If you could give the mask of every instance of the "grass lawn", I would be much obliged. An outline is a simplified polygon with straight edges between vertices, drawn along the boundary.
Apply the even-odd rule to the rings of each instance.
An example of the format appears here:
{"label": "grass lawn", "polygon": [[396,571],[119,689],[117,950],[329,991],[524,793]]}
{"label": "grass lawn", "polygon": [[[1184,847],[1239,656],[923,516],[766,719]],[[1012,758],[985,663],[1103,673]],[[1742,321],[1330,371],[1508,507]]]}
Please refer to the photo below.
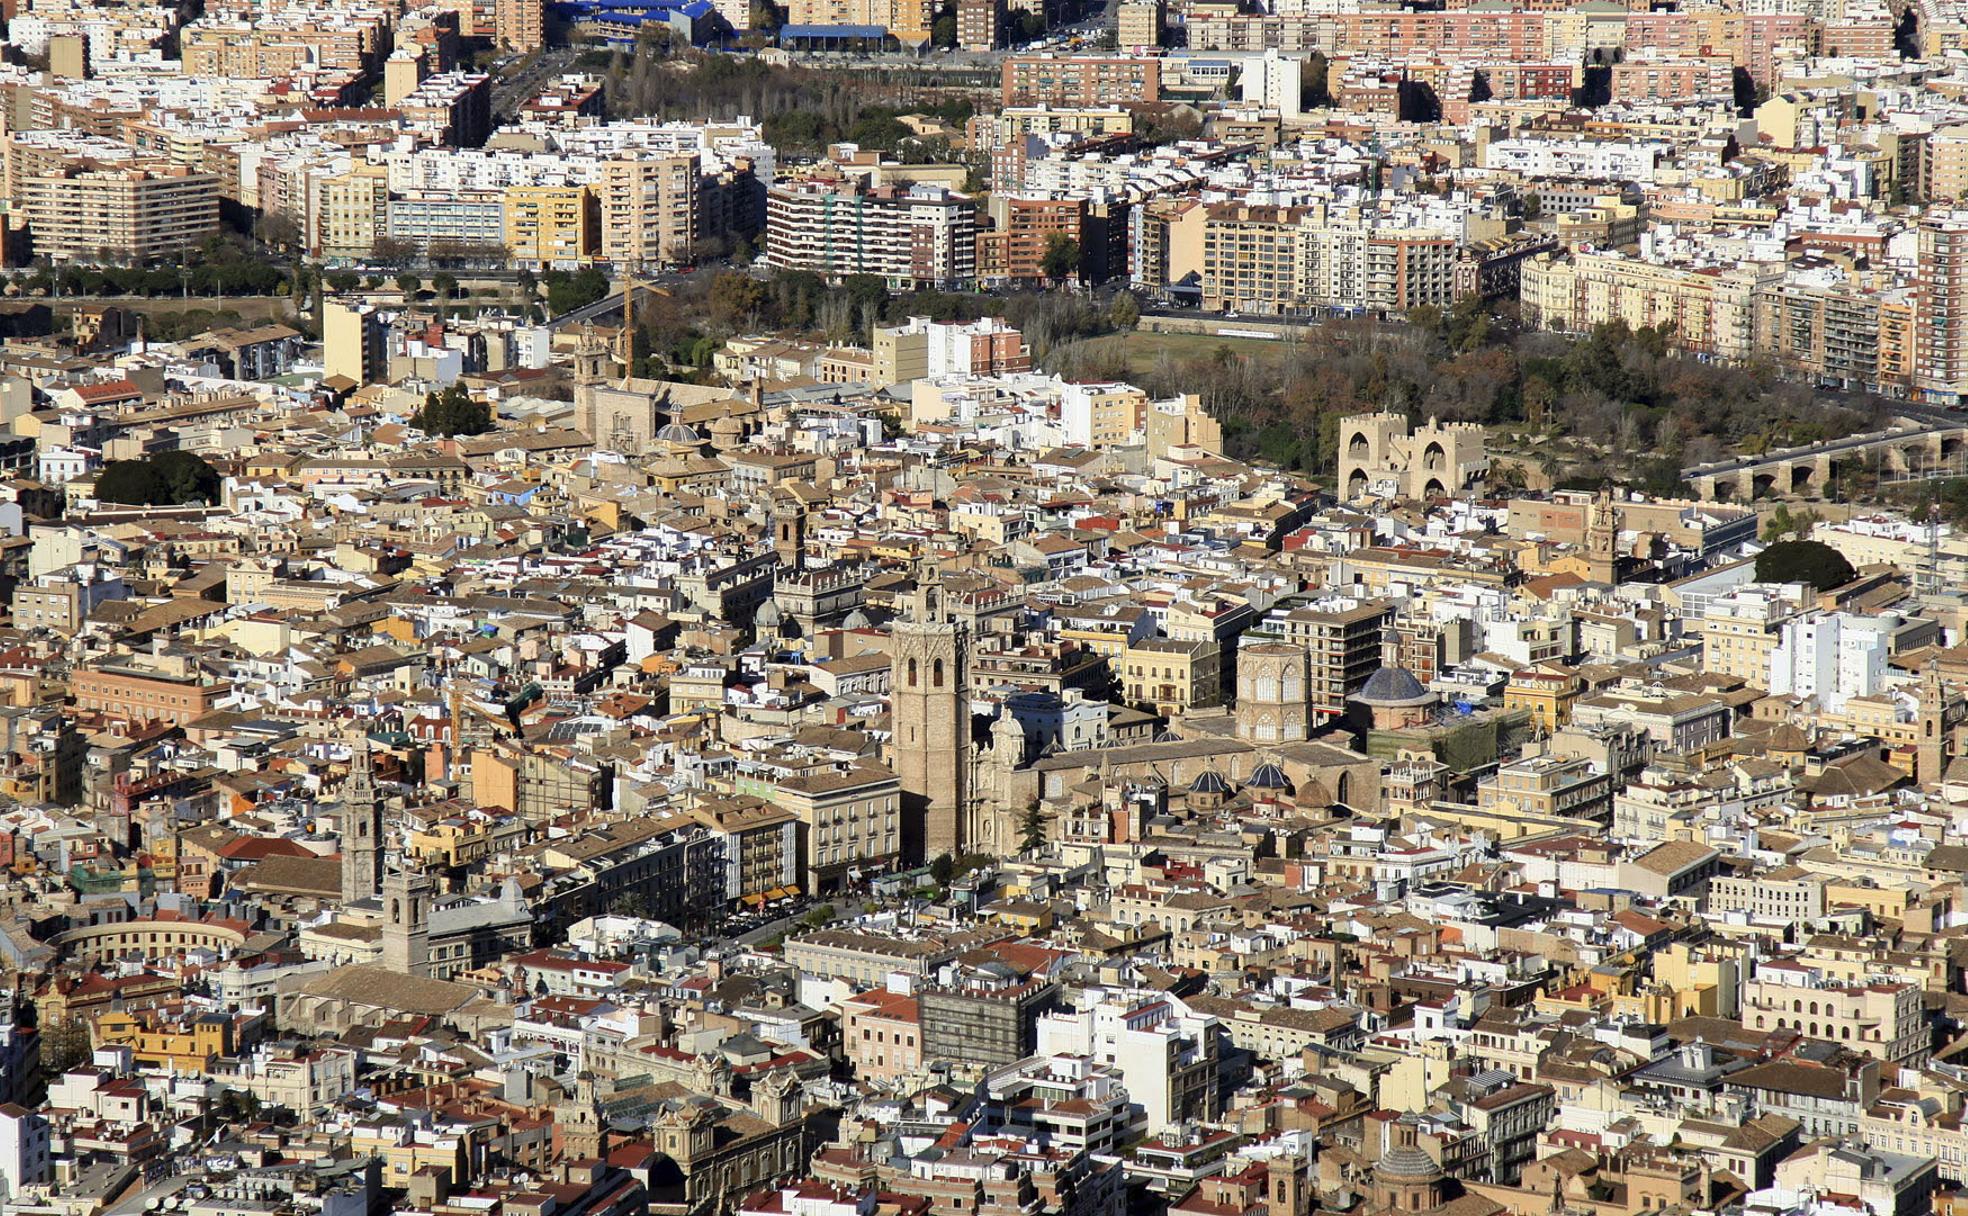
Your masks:
{"label": "grass lawn", "polygon": [[1120,351],[1130,372],[1140,372],[1152,369],[1163,353],[1177,361],[1204,356],[1224,346],[1239,355],[1280,356],[1289,348],[1288,342],[1201,334],[1137,332],[1104,335],[1086,340],[1087,350],[1102,353]]}

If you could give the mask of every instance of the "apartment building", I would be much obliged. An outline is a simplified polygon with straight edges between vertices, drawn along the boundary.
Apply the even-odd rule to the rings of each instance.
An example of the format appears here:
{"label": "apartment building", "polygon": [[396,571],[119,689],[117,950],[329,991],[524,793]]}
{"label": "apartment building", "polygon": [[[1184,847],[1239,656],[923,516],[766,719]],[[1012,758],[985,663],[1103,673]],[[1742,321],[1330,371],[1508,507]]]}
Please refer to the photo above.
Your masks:
{"label": "apartment building", "polygon": [[977,274],[981,281],[995,283],[1035,282],[1049,277],[1045,259],[1056,241],[1069,241],[1080,251],[1081,265],[1068,278],[1086,275],[1088,201],[1079,196],[1028,196],[993,194],[988,209],[992,227],[978,233]]}
{"label": "apartment building", "polygon": [[71,692],[78,711],[93,711],[134,723],[159,722],[169,725],[181,725],[209,713],[214,704],[229,694],[232,686],[228,682],[204,680],[198,672],[181,668],[141,668],[107,665],[76,670],[71,681]]}
{"label": "apartment building", "polygon": [[1849,282],[1831,286],[1784,281],[1765,285],[1755,296],[1756,348],[1779,362],[1791,375],[1832,386],[1857,390],[1872,389],[1884,382],[1881,364],[1881,296]]}
{"label": "apartment building", "polygon": [[968,196],[931,185],[868,187],[858,182],[818,178],[775,185],[768,191],[767,264],[780,269],[813,271],[833,280],[861,274],[878,276],[897,288],[947,288],[971,282],[976,278],[976,217]]}
{"label": "apartment building", "polygon": [[937,983],[924,987],[918,994],[922,1022],[924,1058],[928,1061],[944,1061],[964,1067],[1012,1065],[1029,1055],[1036,1042],[1039,1019],[1058,1004],[1059,986],[1042,978],[997,974],[995,970],[961,968],[948,969]]}
{"label": "apartment building", "polygon": [[728,902],[754,905],[804,886],[803,855],[799,845],[800,827],[798,816],[789,810],[750,796],[704,797],[688,813],[721,839],[725,874],[724,897]]}
{"label": "apartment building", "polygon": [[840,1003],[842,1053],[853,1066],[857,1078],[866,1081],[902,1081],[920,1074],[924,1063],[921,1020],[917,999],[898,992],[875,990],[857,995]]}
{"label": "apartment building", "polygon": [[1115,56],[1060,56],[1044,54],[1011,56],[1001,68],[1001,104],[1005,106],[1054,105],[1069,106],[1130,105],[1160,101],[1161,89],[1161,63],[1156,58]]}
{"label": "apartment building", "polygon": [[316,22],[300,11],[258,15],[251,21],[208,17],[186,27],[180,35],[184,74],[248,80],[274,78],[311,65],[324,69],[366,71],[371,67],[388,39],[390,18],[380,10],[341,13],[333,22]]}
{"label": "apartment building", "polygon": [[882,383],[902,383],[920,378],[1005,376],[1031,371],[1031,354],[1022,332],[993,317],[969,323],[945,323],[914,316],[900,326],[876,328],[872,339],[876,375]]}
{"label": "apartment building", "polygon": [[1614,101],[1631,103],[1726,98],[1734,94],[1734,65],[1725,58],[1703,57],[1667,59],[1649,57],[1619,63],[1611,66],[1610,94]]}
{"label": "apartment building", "polygon": [[1202,292],[1204,307],[1274,314],[1324,307],[1401,314],[1422,306],[1446,307],[1457,299],[1461,241],[1435,229],[1403,226],[1375,213],[1330,214],[1310,208],[1223,202],[1207,207],[1202,224]]}
{"label": "apartment building", "polygon": [[1740,588],[1727,595],[1709,598],[1701,612],[1684,623],[1685,631],[1700,638],[1702,645],[1702,671],[1736,677],[1760,688],[1769,686],[1773,657],[1783,639],[1782,625],[1806,608],[1795,587],[1756,584]]}
{"label": "apartment building", "polygon": [[[1722,266],[1675,265],[1616,253],[1575,253],[1567,257],[1544,253],[1525,262],[1522,272],[1522,302],[1526,324],[1581,333],[1618,319],[1632,328],[1655,327],[1667,333],[1669,342],[1689,352],[1731,360],[1747,359],[1756,349],[1755,305],[1760,291],[1782,280],[1782,265],[1759,263]],[[1968,225],[1964,226],[1963,256],[1968,259]]]}
{"label": "apartment building", "polygon": [[806,853],[805,870],[815,891],[828,891],[860,873],[875,873],[893,866],[901,857],[900,785],[894,772],[877,764],[861,763],[784,778],[773,786],[768,800],[796,815],[804,826]]}
{"label": "apartment building", "polygon": [[574,269],[591,262],[598,250],[600,214],[594,193],[585,185],[515,186],[503,192],[503,239],[511,265],[539,269]]}
{"label": "apartment building", "polygon": [[1298,605],[1270,614],[1256,630],[1264,636],[1306,646],[1311,662],[1311,706],[1315,719],[1343,717],[1347,711],[1347,701],[1382,664],[1385,638],[1395,618],[1395,606],[1383,601],[1358,601],[1343,599]]}
{"label": "apartment building", "polygon": [[1301,231],[1307,213],[1303,208],[1239,203],[1209,205],[1203,227],[1203,308],[1211,310],[1236,310],[1267,313],[1285,312],[1299,306],[1309,297],[1300,265]]}
{"label": "apartment building", "polygon": [[998,49],[1004,37],[1005,11],[1003,0],[957,0],[957,42],[959,47],[967,52],[984,53]]}
{"label": "apartment building", "polygon": [[370,305],[331,298],[324,302],[323,336],[325,377],[345,379],[354,387],[381,380],[387,364],[386,333],[377,310]]}
{"label": "apartment building", "polygon": [[493,248],[506,244],[505,201],[499,192],[482,190],[458,191],[416,191],[403,193],[388,200],[386,220],[389,239],[426,253],[434,247],[471,248]]}
{"label": "apartment building", "polygon": [[492,130],[492,94],[490,76],[484,73],[448,72],[428,77],[397,104],[407,125],[424,129],[437,143],[460,148],[473,148],[484,144]]}
{"label": "apartment building", "polygon": [[524,53],[539,49],[545,44],[545,0],[495,0],[494,9],[495,38],[498,44],[512,51]]}
{"label": "apartment building", "polygon": [[618,267],[668,267],[688,261],[700,236],[702,166],[696,153],[652,158],[615,158],[604,164],[598,189],[601,226],[601,256]]}
{"label": "apartment building", "polygon": [[1923,990],[1919,985],[1902,982],[1830,984],[1816,969],[1791,959],[1763,963],[1743,986],[1743,1024],[1753,1030],[1792,1030],[1812,1038],[1830,1042],[1891,1065],[1922,1066],[1931,1054],[1931,1045],[1922,1010]]}
{"label": "apartment building", "polygon": [[1147,394],[1134,386],[1121,382],[1065,383],[1060,388],[1060,418],[1067,442],[1074,446],[1099,449],[1138,443],[1144,428],[1149,401]]}
{"label": "apartment building", "polygon": [[144,167],[104,167],[85,161],[25,178],[19,198],[37,254],[57,261],[109,259],[137,263],[180,257],[217,229],[219,221],[219,182],[216,175],[159,163]]}
{"label": "apartment building", "polygon": [[378,239],[388,235],[389,198],[386,174],[379,166],[364,165],[329,179],[322,187],[317,229],[313,243],[320,256],[327,258],[362,258],[369,254]]}
{"label": "apartment building", "polygon": [[1612,775],[1598,771],[1586,759],[1554,755],[1526,757],[1500,766],[1495,773],[1479,782],[1477,789],[1477,807],[1484,809],[1508,809],[1517,813],[1610,821],[1614,789]]}
{"label": "apartment building", "polygon": [[981,1090],[988,1121],[1009,1134],[1032,1139],[1058,1152],[1115,1154],[1135,1127],[1127,1094],[1118,1072],[1110,1066],[1073,1056],[1033,1056],[987,1076]]}
{"label": "apartment building", "polygon": [[1126,648],[1119,667],[1125,698],[1131,704],[1152,706],[1156,713],[1169,716],[1222,703],[1221,648],[1214,642],[1151,638]]}
{"label": "apartment building", "polygon": [[1157,993],[1092,990],[1087,991],[1078,1010],[1050,1013],[1039,1021],[1037,1054],[1083,1056],[1116,1068],[1132,1104],[1141,1110],[1143,1129],[1153,1137],[1188,1121],[1214,1119],[1220,1112],[1217,1045],[1221,1027],[1215,1015],[1193,1013],[1178,999]]}
{"label": "apartment building", "polygon": [[1830,878],[1793,866],[1787,866],[1753,875],[1719,877],[1712,879],[1708,890],[1709,912],[1723,915],[1740,913],[1753,918],[1795,924],[1807,924],[1825,915]]}
{"label": "apartment building", "polygon": [[906,47],[919,47],[930,41],[934,16],[931,0],[792,0],[787,6],[787,23],[796,26],[873,26],[882,28]]}
{"label": "apartment building", "polygon": [[1160,47],[1166,22],[1166,7],[1162,0],[1125,0],[1117,9],[1117,44],[1120,49],[1133,53],[1141,53]]}
{"label": "apartment building", "polygon": [[1923,217],[1919,225],[1916,279],[1916,312],[1920,323],[1914,327],[1914,387],[1924,398],[1946,404],[1958,403],[1968,391],[1968,211],[1940,212]]}
{"label": "apartment building", "polygon": [[1648,736],[1661,751],[1693,752],[1729,735],[1732,712],[1726,700],[1628,680],[1611,689],[1578,700],[1573,710],[1573,723],[1580,727],[1630,725]]}

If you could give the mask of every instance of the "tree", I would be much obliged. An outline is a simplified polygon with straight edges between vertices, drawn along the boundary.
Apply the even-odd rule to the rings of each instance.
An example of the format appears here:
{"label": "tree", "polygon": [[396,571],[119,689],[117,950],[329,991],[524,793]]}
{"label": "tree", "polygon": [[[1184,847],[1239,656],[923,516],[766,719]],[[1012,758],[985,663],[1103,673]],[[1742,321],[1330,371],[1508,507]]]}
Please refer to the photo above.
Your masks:
{"label": "tree", "polygon": [[597,268],[587,267],[570,275],[564,272],[552,272],[547,277],[549,309],[554,315],[562,315],[596,302],[610,295],[610,283],[606,274]]}
{"label": "tree", "polygon": [[1028,805],[1021,823],[1020,850],[1026,852],[1038,851],[1043,848],[1046,841],[1046,825],[1037,799],[1033,799]]}
{"label": "tree", "polygon": [[1781,541],[1792,535],[1802,538],[1808,538],[1810,532],[1819,520],[1817,513],[1808,509],[1793,513],[1786,504],[1779,504],[1765,520],[1762,535],[1764,540],[1772,542]]}
{"label": "tree", "polygon": [[734,327],[744,325],[765,306],[767,293],[766,286],[747,274],[721,273],[714,278],[709,292],[709,305],[712,318],[719,324]]}
{"label": "tree", "polygon": [[956,861],[950,853],[944,852],[930,862],[930,877],[937,886],[946,888],[956,875]]}
{"label": "tree", "polygon": [[406,264],[417,256],[417,249],[408,242],[385,236],[376,239],[371,245],[370,260],[380,265],[397,266]]}
{"label": "tree", "polygon": [[952,12],[946,12],[936,18],[932,26],[932,45],[941,48],[953,48],[957,45],[958,27],[956,15]]}
{"label": "tree", "polygon": [[432,276],[432,286],[438,294],[440,299],[452,299],[458,294],[459,281],[456,276],[447,272],[440,272]]}
{"label": "tree", "polygon": [[325,281],[331,290],[340,293],[350,292],[357,288],[361,281],[359,276],[351,272],[345,271],[337,271],[328,275]]}
{"label": "tree", "polygon": [[258,223],[257,230],[260,241],[270,247],[283,250],[297,246],[302,242],[302,233],[299,225],[293,217],[285,212],[274,212],[261,217]]}
{"label": "tree", "polygon": [[99,501],[124,505],[180,505],[197,502],[217,503],[221,495],[221,479],[213,467],[196,454],[173,449],[147,460],[110,461],[104,466],[97,478],[96,496]]}
{"label": "tree", "polygon": [[417,275],[405,272],[395,276],[395,283],[406,297],[413,297],[421,290],[422,284],[421,280]]}
{"label": "tree", "polygon": [[1822,591],[1850,582],[1856,573],[1844,556],[1830,546],[1816,541],[1799,540],[1774,543],[1757,555],[1755,568],[1757,581],[1783,583],[1800,582]]}
{"label": "tree", "polygon": [[1048,279],[1063,280],[1076,274],[1080,267],[1081,249],[1077,241],[1060,233],[1052,233],[1048,237],[1041,263],[1041,270]]}
{"label": "tree", "polygon": [[1115,328],[1124,331],[1132,331],[1139,322],[1141,311],[1138,303],[1131,292],[1123,291],[1117,294],[1110,308],[1110,319]]}
{"label": "tree", "polygon": [[1300,103],[1302,109],[1326,108],[1334,104],[1329,89],[1329,68],[1327,58],[1321,53],[1313,52],[1302,65],[1300,88]]}
{"label": "tree", "polygon": [[41,1064],[49,1075],[58,1076],[90,1059],[91,1043],[88,1023],[80,1016],[70,1016],[59,1021],[40,1028]]}
{"label": "tree", "polygon": [[494,428],[489,405],[473,398],[462,386],[454,384],[441,392],[427,394],[424,405],[412,419],[412,424],[427,434],[444,437],[481,434]]}

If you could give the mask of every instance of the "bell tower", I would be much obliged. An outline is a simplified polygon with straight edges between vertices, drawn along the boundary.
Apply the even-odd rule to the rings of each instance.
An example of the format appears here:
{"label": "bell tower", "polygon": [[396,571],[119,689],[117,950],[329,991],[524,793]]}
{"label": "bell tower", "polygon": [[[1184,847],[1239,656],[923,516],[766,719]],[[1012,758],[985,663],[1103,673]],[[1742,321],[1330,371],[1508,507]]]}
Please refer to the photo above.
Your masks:
{"label": "bell tower", "polygon": [[769,509],[773,539],[772,544],[783,570],[797,571],[803,568],[805,537],[806,512],[802,504],[788,493],[774,494]]}
{"label": "bell tower", "polygon": [[1923,670],[1919,690],[1915,777],[1918,784],[1929,787],[1941,780],[1953,755],[1953,729],[1946,686],[1941,676],[1938,662],[1930,659]]}
{"label": "bell tower", "polygon": [[374,787],[370,747],[365,736],[354,749],[351,760],[351,774],[343,790],[341,824],[341,897],[344,905],[375,896],[381,874],[381,843],[383,832],[383,800]]}
{"label": "bell tower", "polygon": [[1588,576],[1592,581],[1612,583],[1617,581],[1618,567],[1617,549],[1618,517],[1610,489],[1602,487],[1587,508],[1585,533]]}
{"label": "bell tower", "polygon": [[573,376],[576,427],[591,438],[600,440],[597,430],[595,390],[604,383],[611,358],[608,344],[596,332],[591,321],[583,324],[577,344],[573,361]]}
{"label": "bell tower", "polygon": [[400,974],[429,975],[429,915],[432,892],[429,880],[421,871],[413,872],[399,867],[389,870],[383,879],[382,889],[385,919],[382,931],[382,966]]}
{"label": "bell tower", "polygon": [[945,853],[960,854],[974,844],[966,830],[971,743],[968,695],[967,630],[950,615],[939,574],[932,569],[918,581],[905,616],[891,630],[892,754],[902,794],[902,849],[905,859],[924,862]]}

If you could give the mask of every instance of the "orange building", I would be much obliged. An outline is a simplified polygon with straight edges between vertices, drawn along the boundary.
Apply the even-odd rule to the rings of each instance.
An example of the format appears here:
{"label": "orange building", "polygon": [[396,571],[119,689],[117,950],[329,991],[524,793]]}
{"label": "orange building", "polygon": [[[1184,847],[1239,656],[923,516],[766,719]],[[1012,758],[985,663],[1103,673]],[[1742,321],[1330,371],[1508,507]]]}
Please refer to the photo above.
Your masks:
{"label": "orange building", "polygon": [[76,671],[71,682],[71,693],[77,710],[97,712],[132,722],[160,722],[180,726],[210,712],[215,704],[230,691],[230,684],[223,681],[203,682],[195,675],[109,666]]}

